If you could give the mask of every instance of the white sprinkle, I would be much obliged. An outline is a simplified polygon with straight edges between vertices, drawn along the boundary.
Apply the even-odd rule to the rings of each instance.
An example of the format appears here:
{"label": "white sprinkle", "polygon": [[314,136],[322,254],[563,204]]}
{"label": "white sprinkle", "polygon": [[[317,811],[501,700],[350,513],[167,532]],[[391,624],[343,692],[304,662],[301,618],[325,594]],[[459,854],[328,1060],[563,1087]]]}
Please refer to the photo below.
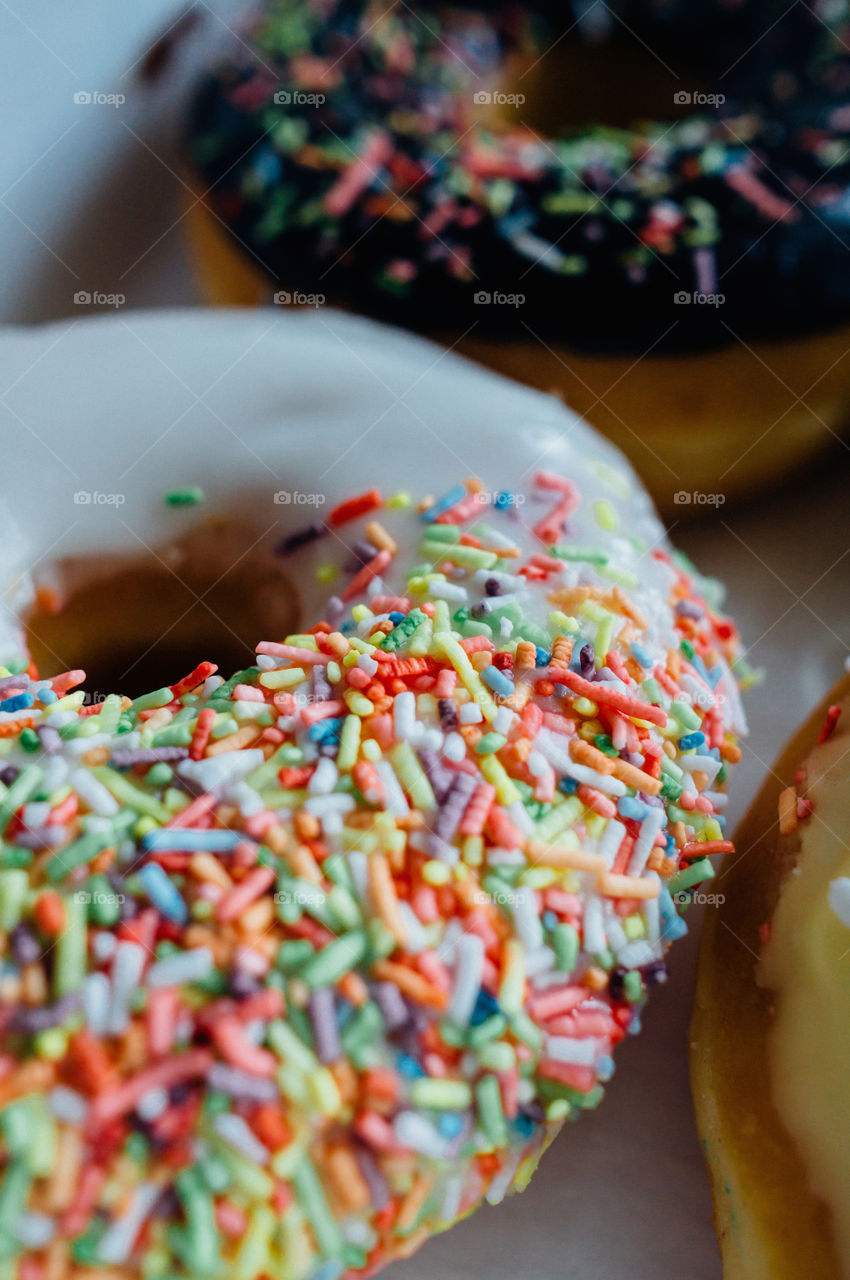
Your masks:
{"label": "white sprinkle", "polygon": [[444,1187],[440,1216],[441,1222],[454,1222],[458,1215],[462,1195],[464,1187],[464,1178],[458,1174],[452,1174],[447,1177]]}
{"label": "white sprinkle", "polygon": [[102,1036],[106,1033],[110,1009],[111,991],[109,979],[103,972],[93,972],[84,979],[82,990],[83,1010],[88,1029],[94,1036]]}
{"label": "white sprinkle", "polygon": [[224,678],[217,674],[213,674],[206,679],[204,683],[202,695],[204,700],[208,699],[224,682]]}
{"label": "white sprinkle", "polygon": [[468,594],[467,590],[462,586],[445,581],[441,581],[437,580],[430,583],[429,588],[429,593],[432,597],[449,601],[466,601]]}
{"label": "white sprinkle", "polygon": [[147,975],[147,984],[151,987],[168,987],[177,986],[198,981],[204,978],[212,971],[214,964],[212,952],[206,946],[175,953],[153,963]]}
{"label": "white sprinkle", "polygon": [[[657,896],[645,900],[642,904],[642,910],[647,932],[647,942],[652,947],[654,955],[658,956],[661,952],[660,941],[660,900]],[[660,878],[655,871],[649,871],[644,878],[660,884]]]}
{"label": "white sprinkle", "polygon": [[606,949],[606,938],[604,926],[602,902],[599,897],[593,896],[588,898],[584,908],[583,933],[583,948],[589,955],[597,955]]}
{"label": "white sprinkle", "polygon": [[716,777],[722,766],[722,761],[712,756],[706,755],[696,755],[680,754],[677,759],[677,764],[683,769],[689,772],[702,771],[708,776],[706,786],[710,786]]}
{"label": "white sprinkle", "polygon": [[77,715],[74,711],[64,710],[55,711],[46,717],[45,724],[56,729],[60,729],[77,721]]}
{"label": "white sprinkle", "polygon": [[304,802],[304,809],[321,820],[325,816],[333,814],[344,814],[355,808],[355,801],[353,796],[344,793],[320,795],[311,797]]}
{"label": "white sprinkle", "polygon": [[391,815],[403,817],[409,813],[409,807],[403,791],[389,761],[383,759],[375,762],[374,766],[383,787],[385,799],[385,808]]}
{"label": "white sprinkle", "polygon": [[[420,745],[424,748],[436,751],[441,751],[444,743],[444,735],[442,730],[436,727],[432,727],[424,730],[421,736]],[[424,728],[420,722],[420,727]]]}
{"label": "white sprinkle", "polygon": [[108,1264],[119,1265],[127,1260],[141,1228],[161,1194],[161,1188],[151,1183],[141,1183],[132,1196],[130,1206],[123,1215],[112,1222],[99,1241],[96,1252],[99,1260]]}
{"label": "white sprinkle", "polygon": [[67,1123],[80,1126],[84,1124],[88,1115],[88,1105],[83,1096],[71,1089],[64,1086],[57,1086],[50,1091],[48,1098],[50,1108],[56,1118]]}
{"label": "white sprinkle", "polygon": [[275,669],[277,665],[277,661],[273,656],[265,654],[256,655],[255,661],[260,670],[264,672]]}
{"label": "white sprinkle", "polygon": [[361,653],[356,660],[356,665],[370,677],[372,677],[377,673],[379,665],[370,655]]}
{"label": "white sprinkle", "polygon": [[597,1048],[596,1041],[592,1038],[579,1039],[559,1036],[547,1036],[545,1046],[545,1056],[551,1060],[567,1064],[581,1066],[593,1066],[597,1056]]}
{"label": "white sprinkle", "polygon": [[393,1121],[393,1130],[396,1138],[400,1145],[423,1155],[436,1159],[444,1158],[447,1148],[447,1142],[432,1123],[423,1116],[410,1110],[400,1112]]}
{"label": "white sprinkle", "polygon": [[507,736],[513,726],[514,723],[517,718],[516,713],[506,706],[500,706],[497,711],[492,723],[492,729],[496,732],[501,734]]}
{"label": "white sprinkle", "polygon": [[157,1119],[169,1106],[169,1095],[167,1090],[160,1088],[155,1088],[149,1090],[141,1096],[136,1106],[136,1112],[142,1120],[149,1123]]}
{"label": "white sprinkle", "polygon": [[249,818],[263,811],[265,807],[259,793],[244,782],[240,782],[231,788],[231,799],[237,806],[243,818]]}
{"label": "white sprinkle", "polygon": [[92,941],[92,949],[94,958],[100,962],[108,962],[113,957],[117,944],[117,940],[114,935],[103,931],[94,934]]}
{"label": "white sprinkle", "polygon": [[502,616],[499,620],[499,627],[500,637],[506,639],[510,638],[514,629],[514,623],[508,616]]}
{"label": "white sprinkle", "polygon": [[310,795],[317,796],[329,795],[334,789],[339,777],[338,770],[333,760],[328,757],[322,757],[319,762],[308,783],[308,791]]}
{"label": "white sprinkle", "polygon": [[628,876],[641,876],[644,870],[658,834],[664,826],[666,821],[666,811],[662,808],[652,808],[641,823],[641,829],[634,846],[627,870]]}
{"label": "white sprinkle", "polygon": [[218,1135],[231,1147],[257,1165],[264,1166],[269,1163],[269,1150],[261,1143],[243,1117],[229,1111],[218,1114],[213,1121],[213,1127]]}
{"label": "white sprinkle", "polygon": [[455,951],[456,958],[453,988],[447,1011],[448,1018],[461,1027],[467,1026],[471,1017],[481,985],[484,961],[484,943],[477,935],[466,933],[458,941]]}
{"label": "white sprinkle", "polygon": [[505,1163],[491,1181],[485,1197],[489,1204],[498,1205],[508,1193],[515,1177],[522,1151],[516,1150],[511,1152]]}
{"label": "white sprinkle", "polygon": [[[551,973],[556,962],[556,956],[552,949],[546,946],[541,946],[536,949],[528,950],[525,957],[525,968],[527,976],[536,982],[541,980]],[[563,974],[558,974],[559,981],[563,981]]]}
{"label": "white sprinkle", "polygon": [[464,704],[459,708],[458,717],[460,723],[466,725],[480,723],[483,719],[483,714],[481,709],[476,702],[471,701]]}
{"label": "white sprinkle", "polygon": [[534,951],[543,945],[543,933],[540,919],[538,914],[534,892],[529,886],[519,886],[513,892],[513,910],[514,922],[517,935],[528,950]]}
{"label": "white sprinkle", "polygon": [[592,769],[569,760],[563,772],[578,782],[585,784],[607,794],[619,797],[627,793],[627,785],[617,778],[602,774]]}
{"label": "white sprinkle", "polygon": [[464,759],[466,755],[466,745],[464,739],[459,733],[451,732],[446,737],[443,749],[443,753],[446,758],[453,762],[458,762]]}
{"label": "white sprinkle", "polygon": [[627,969],[635,969],[654,961],[655,954],[650,944],[645,940],[638,939],[630,942],[616,951],[618,962]]}
{"label": "white sprinkle", "polygon": [[88,770],[80,768],[72,771],[69,780],[71,785],[77,792],[91,811],[103,817],[112,817],[118,813],[120,806],[116,800],[103,784]]}
{"label": "white sprinkle", "polygon": [[536,824],[529,814],[520,800],[517,800],[507,807],[506,811],[514,826],[518,828],[522,834],[529,836],[533,835],[536,828]]}
{"label": "white sprinkle", "polygon": [[50,802],[44,801],[40,802],[32,802],[25,805],[22,811],[21,818],[24,826],[32,830],[36,830],[42,827],[47,821],[51,808]]}
{"label": "white sprinkle", "polygon": [[39,1250],[46,1247],[54,1237],[56,1230],[56,1223],[53,1218],[45,1214],[34,1212],[25,1212],[11,1224],[14,1237],[17,1243],[28,1249]]}
{"label": "white sprinkle", "polygon": [[206,791],[215,790],[228,784],[232,784],[245,778],[263,763],[265,758],[262,749],[252,748],[227,752],[198,761],[184,760],[178,764],[177,771],[181,776],[197,783]]}
{"label": "white sprinkle", "polygon": [[361,903],[369,902],[369,888],[368,857],[363,851],[354,849],[347,852],[347,863],[353,879],[356,896]]}
{"label": "white sprinkle", "polygon": [[394,735],[397,741],[408,741],[412,738],[416,722],[416,701],[415,694],[411,691],[404,691],[396,696],[393,703],[393,719]]}
{"label": "white sprinkle", "polygon": [[111,972],[111,998],[106,1023],[106,1030],[111,1034],[122,1034],[129,1022],[129,1001],[139,984],[146,963],[147,953],[139,944],[131,942],[119,942],[116,950]]}
{"label": "white sprinkle", "polygon": [[609,819],[599,843],[598,852],[605,862],[606,868],[610,870],[613,865],[616,855],[626,834],[626,828],[624,824],[615,819]]}
{"label": "white sprinkle", "polygon": [[829,905],[834,913],[845,927],[850,928],[850,878],[840,877],[831,882],[828,893],[828,899]]}
{"label": "white sprinkle", "polygon": [[612,903],[606,901],[604,908],[605,928],[609,948],[617,953],[628,944],[628,938]]}
{"label": "white sprinkle", "polygon": [[413,954],[418,954],[428,948],[428,936],[422,923],[407,901],[399,900],[399,911],[402,921],[406,938],[405,944],[406,950]]}

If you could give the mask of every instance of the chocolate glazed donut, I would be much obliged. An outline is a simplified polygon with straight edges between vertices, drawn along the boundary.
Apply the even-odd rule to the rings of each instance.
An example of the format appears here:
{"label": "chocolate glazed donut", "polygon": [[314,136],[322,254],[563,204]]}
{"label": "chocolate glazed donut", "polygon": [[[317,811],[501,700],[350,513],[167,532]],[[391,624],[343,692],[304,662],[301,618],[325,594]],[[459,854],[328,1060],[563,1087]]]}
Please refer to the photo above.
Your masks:
{"label": "chocolate glazed donut", "polygon": [[[195,101],[190,150],[209,208],[248,256],[287,296],[323,297],[442,338],[529,382],[561,389],[571,403],[630,449],[663,504],[689,484],[712,481],[721,498],[793,465],[840,424],[850,377],[842,328],[850,310],[850,274],[846,271],[848,204],[847,6],[742,4],[729,9],[645,3],[588,7],[566,16],[559,6],[409,6],[390,0],[275,0],[246,32],[246,40],[207,77]],[[622,41],[652,50],[650,76],[636,71]],[[648,98],[652,120],[624,126],[612,85],[630,120]],[[222,296],[245,300],[245,283],[230,280]],[[577,32],[586,44],[556,64]],[[565,116],[577,126],[556,137]]]}

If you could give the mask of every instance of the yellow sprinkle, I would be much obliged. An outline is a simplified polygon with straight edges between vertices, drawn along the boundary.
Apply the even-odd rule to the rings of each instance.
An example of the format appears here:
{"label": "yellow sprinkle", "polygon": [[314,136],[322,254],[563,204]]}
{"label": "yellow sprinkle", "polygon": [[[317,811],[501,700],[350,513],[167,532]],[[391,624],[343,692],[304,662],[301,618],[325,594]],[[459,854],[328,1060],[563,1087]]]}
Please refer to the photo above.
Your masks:
{"label": "yellow sprinkle", "polygon": [[318,651],[318,646],[315,635],[309,634],[295,634],[287,636],[285,640],[286,644],[291,646]]}
{"label": "yellow sprinkle", "polygon": [[595,703],[584,697],[580,697],[575,699],[572,705],[578,711],[580,715],[587,717],[596,716],[598,708]]}
{"label": "yellow sprinkle", "polygon": [[369,738],[361,742],[360,751],[360,755],[366,760],[373,763],[382,758],[382,751],[380,746],[376,740]]}
{"label": "yellow sprinkle", "polygon": [[276,690],[293,687],[306,680],[307,676],[303,668],[298,667],[264,672],[259,675],[259,684],[265,688]]}
{"label": "yellow sprinkle", "polygon": [[498,709],[489,691],[483,683],[472,665],[466,652],[452,635],[441,633],[435,637],[435,646],[444,653],[458,674],[461,681],[481,710],[486,720],[490,723],[495,719]]}
{"label": "yellow sprinkle", "polygon": [[411,496],[407,491],[400,491],[386,499],[386,507],[393,509],[405,509],[409,507],[412,501]]}
{"label": "yellow sprinkle", "polygon": [[328,663],[327,668],[327,677],[329,682],[334,685],[340,682],[342,678],[342,673],[339,663],[333,661]]}
{"label": "yellow sprinkle", "polygon": [[473,867],[477,867],[481,865],[483,860],[483,837],[479,836],[469,836],[464,839],[462,854],[463,860],[467,866]]}
{"label": "yellow sprinkle", "polygon": [[576,618],[566,614],[559,610],[555,610],[550,615],[549,622],[553,630],[557,632],[579,632],[580,626]]}
{"label": "yellow sprinkle", "polygon": [[337,766],[340,771],[345,772],[350,771],[354,766],[357,760],[361,736],[361,719],[356,715],[348,715],[341,729],[339,749],[337,757]]}
{"label": "yellow sprinkle", "polygon": [[609,872],[605,872],[598,877],[597,883],[599,891],[603,896],[614,898],[652,899],[658,897],[660,889],[659,881],[651,877],[642,878],[625,875],[618,875]]}
{"label": "yellow sprinkle", "polygon": [[393,555],[397,552],[397,545],[395,541],[382,525],[377,521],[371,521],[365,525],[365,533],[368,540],[380,550],[387,550]]}
{"label": "yellow sprinkle", "polygon": [[344,693],[343,697],[349,709],[354,715],[362,717],[370,717],[374,712],[374,704],[360,692],[353,689],[349,689]]}
{"label": "yellow sprinkle", "polygon": [[338,572],[337,566],[331,563],[327,563],[319,566],[316,571],[316,577],[318,581],[324,584],[330,584],[336,579]]}
{"label": "yellow sprinkle", "polygon": [[435,859],[425,863],[422,868],[422,878],[429,884],[433,886],[441,886],[448,883],[451,875],[451,871],[447,863]]}
{"label": "yellow sprinkle", "polygon": [[[354,621],[358,623],[374,616],[373,611],[366,605],[362,603],[353,607],[352,612],[352,617]],[[354,642],[354,637],[352,637],[352,642]]]}
{"label": "yellow sprinkle", "polygon": [[508,806],[521,799],[520,793],[500,762],[495,755],[490,754],[479,757],[479,768],[486,780],[496,787],[498,803]]}
{"label": "yellow sprinkle", "polygon": [[594,504],[594,513],[598,524],[603,528],[609,531],[615,530],[618,525],[618,520],[616,512],[610,503],[604,499],[597,499]]}
{"label": "yellow sprinkle", "polygon": [[373,904],[379,916],[387,927],[399,946],[405,947],[407,943],[407,935],[400,912],[398,899],[389,862],[386,856],[380,853],[373,853],[368,859],[369,888]]}

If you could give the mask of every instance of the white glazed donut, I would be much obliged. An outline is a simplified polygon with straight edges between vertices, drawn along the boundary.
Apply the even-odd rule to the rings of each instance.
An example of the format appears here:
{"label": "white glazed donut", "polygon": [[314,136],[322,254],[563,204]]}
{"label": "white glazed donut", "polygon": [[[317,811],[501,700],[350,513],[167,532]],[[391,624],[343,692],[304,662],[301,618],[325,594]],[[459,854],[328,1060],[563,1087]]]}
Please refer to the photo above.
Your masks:
{"label": "white glazed donut", "polygon": [[[476,1206],[524,1184],[563,1119],[600,1101],[615,1044],[631,1030],[671,940],[685,930],[676,909],[725,848],[722,785],[744,723],[731,670],[738,644],[708,585],[672,554],[646,495],[617,452],[554,400],[497,378],[415,339],[339,315],[167,314],[87,321],[0,336],[0,384],[13,438],[4,469],[4,617],[0,713],[0,1263],[18,1280],[108,1276],[315,1280],[371,1274]],[[204,561],[228,521],[253,530],[229,570],[246,595],[297,588],[289,634],[258,635],[257,659],[226,683],[206,665],[132,701],[119,691],[87,705],[63,654],[34,632],[90,578],[88,641],[112,643],[117,588],[106,559],[146,548],[168,578]],[[31,638],[58,672],[49,681],[28,667],[16,614],[38,598]],[[161,602],[141,587],[117,612],[144,636]],[[48,565],[69,556],[75,568],[44,585]],[[238,593],[230,630],[257,603]],[[283,576],[250,578],[259,555]],[[178,505],[204,492],[200,512]],[[280,602],[259,600],[264,622]]]}

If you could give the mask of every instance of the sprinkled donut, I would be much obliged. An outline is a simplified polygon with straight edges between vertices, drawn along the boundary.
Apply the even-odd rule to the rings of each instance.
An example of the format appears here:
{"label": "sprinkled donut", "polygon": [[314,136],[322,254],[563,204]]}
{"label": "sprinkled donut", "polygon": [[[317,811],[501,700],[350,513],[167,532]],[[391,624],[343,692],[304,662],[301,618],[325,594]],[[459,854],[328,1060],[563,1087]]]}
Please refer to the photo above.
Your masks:
{"label": "sprinkled donut", "polygon": [[[374,453],[348,456],[345,475],[368,486],[346,494],[338,480],[320,517],[306,520],[294,501],[278,505],[277,554],[308,591],[325,593],[327,604],[295,632],[262,640],[251,665],[224,679],[206,659],[151,693],[87,702],[79,669],[42,679],[10,636],[3,641],[0,704],[0,1244],[8,1274],[18,1280],[92,1276],[320,1280],[371,1274],[476,1207],[524,1186],[563,1120],[599,1103],[618,1042],[635,1030],[650,986],[664,978],[666,946],[686,930],[679,913],[726,841],[723,786],[744,726],[734,674],[740,650],[733,625],[718,612],[716,588],[671,551],[635,480],[609,447],[552,402],[469,369],[468,448],[481,447],[486,484],[445,467],[446,490],[415,492],[416,458],[391,453],[393,423],[372,417],[376,393],[357,365],[407,374],[418,346],[354,322],[302,323],[292,316],[278,343],[299,379],[313,360],[346,395],[351,424],[372,421]],[[127,317],[124,325],[90,325],[83,346],[107,365],[132,349],[144,375],[149,351],[162,344],[184,382],[242,336],[248,363],[269,333],[246,318],[199,319],[197,365],[181,361],[167,319]],[[422,391],[422,410],[435,425],[457,410],[458,360]],[[84,402],[65,401],[72,441],[113,402],[86,381]],[[315,431],[307,445],[292,442],[290,477],[321,486]],[[498,408],[522,403],[528,426],[512,435],[498,425]],[[501,488],[488,457],[504,452],[515,463]],[[268,432],[300,407],[280,396]],[[391,475],[410,474],[409,490],[384,486],[381,458]],[[58,503],[62,485],[48,467],[41,480]],[[187,427],[186,457],[207,427]],[[421,473],[434,473],[433,445],[423,450]],[[29,337],[16,359],[33,363]],[[47,334],[45,361],[60,344]]]}
{"label": "sprinkled donut", "polygon": [[[653,73],[666,89],[667,118],[628,128],[589,124],[579,98],[570,105],[581,128],[558,138],[546,137],[513,106],[498,107],[499,90],[559,92],[542,58],[563,35],[564,17],[528,15],[524,6],[412,8],[383,0],[280,0],[267,5],[198,93],[191,129],[191,156],[214,220],[203,223],[206,234],[226,226],[252,275],[259,265],[283,297],[320,295],[444,338],[492,365],[547,389],[555,386],[630,452],[666,506],[677,488],[724,475],[724,493],[745,488],[754,473],[780,469],[809,449],[819,417],[832,424],[845,404],[848,380],[843,365],[821,380],[847,345],[834,328],[847,322],[847,6],[795,6],[779,15],[770,4],[734,6],[733,42],[712,39],[715,5],[684,19],[681,6],[590,6],[579,29],[608,14],[608,25],[662,48]],[[692,60],[695,32],[703,46],[702,95],[683,66],[683,48]],[[765,456],[748,448],[783,415]],[[247,293],[232,278],[215,295],[243,301]],[[676,116],[675,93],[693,104]],[[710,441],[708,458],[698,448],[703,428]],[[768,374],[744,342],[779,375]]]}

